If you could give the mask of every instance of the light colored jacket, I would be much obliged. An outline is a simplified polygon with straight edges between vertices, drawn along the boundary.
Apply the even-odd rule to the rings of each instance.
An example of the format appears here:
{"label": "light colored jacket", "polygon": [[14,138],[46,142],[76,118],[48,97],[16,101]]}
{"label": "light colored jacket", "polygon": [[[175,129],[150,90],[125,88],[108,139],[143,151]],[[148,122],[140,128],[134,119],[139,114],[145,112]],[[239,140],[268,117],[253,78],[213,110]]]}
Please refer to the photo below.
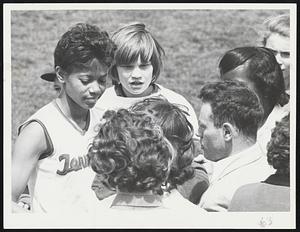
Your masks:
{"label": "light colored jacket", "polygon": [[259,145],[257,143],[245,150],[239,153],[221,160],[214,163],[213,168],[213,173],[210,180],[210,185],[206,192],[202,196],[199,205],[201,207],[208,211],[227,211],[231,200],[236,190],[241,186],[246,184],[253,183],[265,180],[267,177],[273,173],[273,169],[268,165],[267,158],[263,153]]}

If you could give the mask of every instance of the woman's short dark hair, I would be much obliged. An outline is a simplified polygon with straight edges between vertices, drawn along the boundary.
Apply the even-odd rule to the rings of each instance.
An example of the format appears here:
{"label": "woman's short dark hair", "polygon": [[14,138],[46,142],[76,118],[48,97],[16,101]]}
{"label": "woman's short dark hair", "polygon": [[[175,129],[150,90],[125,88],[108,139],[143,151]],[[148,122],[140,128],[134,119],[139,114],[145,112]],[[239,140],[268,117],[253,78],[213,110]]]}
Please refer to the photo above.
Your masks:
{"label": "woman's short dark hair", "polygon": [[55,67],[59,66],[67,72],[71,72],[74,66],[85,64],[91,60],[95,58],[107,65],[109,67],[113,61],[114,53],[116,46],[109,37],[107,31],[102,31],[96,26],[83,23],[78,23],[63,34],[61,38],[58,42],[54,54],[54,63]]}
{"label": "woman's short dark hair", "polygon": [[276,122],[276,126],[273,130],[272,132],[271,139],[268,144],[267,147],[267,153],[268,163],[274,167],[279,172],[283,174],[289,174],[290,170],[289,166],[290,158],[290,114],[289,114],[283,118],[280,122]]}
{"label": "woman's short dark hair", "polygon": [[283,74],[281,70],[280,66],[277,62],[275,57],[269,49],[261,47],[239,47],[234,49],[227,51],[221,59],[219,64],[219,68],[221,77],[228,72],[233,70],[241,65],[247,64],[247,79],[253,83],[255,87],[255,90],[260,98],[262,97],[268,99],[271,108],[278,104],[285,105],[289,100],[288,96],[285,92],[285,88]]}
{"label": "woman's short dark hair", "polygon": [[169,167],[173,153],[173,149],[171,144],[163,135],[161,128],[154,123],[151,117],[141,114],[134,113],[125,109],[121,109],[117,111],[106,111],[103,117],[106,122],[101,125],[98,134],[95,138],[88,154],[91,164],[92,169],[99,174],[105,174],[111,187],[117,188],[121,191],[130,192],[144,192],[148,190],[152,190],[158,193],[162,193],[161,187],[162,183],[166,180],[169,172]]}
{"label": "woman's short dark hair", "polygon": [[175,157],[172,162],[170,173],[168,178],[168,182],[171,186],[169,187],[172,188],[183,183],[187,180],[193,177],[194,173],[194,169],[191,165],[193,160],[194,154],[194,150],[193,133],[194,135],[193,127],[187,119],[186,116],[189,114],[179,105],[175,105],[160,97],[154,98],[148,98],[139,102],[132,106],[132,110],[136,112],[141,112],[152,117],[157,124],[161,127],[166,138],[170,141],[173,146],[175,150]]}

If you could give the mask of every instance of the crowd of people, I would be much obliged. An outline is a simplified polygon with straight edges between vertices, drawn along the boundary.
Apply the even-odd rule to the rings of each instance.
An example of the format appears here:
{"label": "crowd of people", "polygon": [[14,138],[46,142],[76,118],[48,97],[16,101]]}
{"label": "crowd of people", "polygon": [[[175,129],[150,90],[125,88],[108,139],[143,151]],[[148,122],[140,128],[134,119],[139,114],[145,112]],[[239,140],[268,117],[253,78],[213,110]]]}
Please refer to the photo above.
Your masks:
{"label": "crowd of people", "polygon": [[[219,80],[207,83],[199,89],[198,103],[201,109],[198,115],[185,97],[157,83],[163,65],[164,49],[142,22],[134,22],[121,27],[111,35],[94,25],[79,23],[69,29],[58,42],[54,54],[54,70],[41,76],[44,80],[52,82],[58,96],[20,125],[12,156],[12,212],[35,212],[76,211],[92,213],[106,209],[133,210],[190,210],[195,213],[237,211],[290,211],[290,174],[289,170],[290,136],[289,75],[290,71],[289,44],[289,15],[280,15],[265,22],[268,33],[264,36],[261,46],[235,48],[226,52],[219,62]],[[112,87],[106,89],[107,78],[112,80]]]}

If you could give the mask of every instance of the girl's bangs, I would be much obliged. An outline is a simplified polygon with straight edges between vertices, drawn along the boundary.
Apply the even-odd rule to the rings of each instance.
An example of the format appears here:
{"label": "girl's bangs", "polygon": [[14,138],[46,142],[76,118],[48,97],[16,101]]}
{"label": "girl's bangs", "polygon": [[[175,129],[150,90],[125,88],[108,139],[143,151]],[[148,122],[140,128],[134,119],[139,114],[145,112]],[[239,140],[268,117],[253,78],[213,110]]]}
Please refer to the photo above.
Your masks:
{"label": "girl's bangs", "polygon": [[153,53],[153,42],[146,37],[143,37],[138,40],[134,38],[132,38],[127,41],[120,47],[116,53],[116,64],[118,65],[131,64],[137,61],[139,55],[142,63],[146,63],[150,61],[152,57]]}

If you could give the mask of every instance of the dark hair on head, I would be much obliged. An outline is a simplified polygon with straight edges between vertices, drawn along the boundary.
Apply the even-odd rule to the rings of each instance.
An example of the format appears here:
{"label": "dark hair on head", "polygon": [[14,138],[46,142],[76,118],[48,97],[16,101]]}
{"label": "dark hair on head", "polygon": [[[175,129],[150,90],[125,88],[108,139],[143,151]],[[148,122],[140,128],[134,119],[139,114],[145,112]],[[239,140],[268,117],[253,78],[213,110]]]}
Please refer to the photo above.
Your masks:
{"label": "dark hair on head", "polygon": [[244,83],[237,81],[221,81],[209,83],[203,86],[198,97],[202,100],[203,103],[209,103],[211,107],[212,111],[212,118],[215,127],[220,128],[224,123],[228,122],[235,126],[244,136],[250,137],[256,139],[257,131],[263,117],[264,112],[259,100],[256,94],[251,90]]}
{"label": "dark hair on head", "polygon": [[162,57],[165,53],[164,50],[155,38],[146,28],[145,24],[138,22],[134,22],[120,28],[112,35],[112,39],[117,46],[117,51],[116,49],[114,63],[110,69],[110,73],[114,84],[119,82],[118,72],[117,74],[116,66],[121,65],[126,65],[130,64],[134,62],[140,57],[142,63],[146,63],[151,62],[153,69],[153,74],[152,83],[154,83],[157,79],[163,66]]}
{"label": "dark hair on head", "polygon": [[241,65],[247,65],[247,79],[254,84],[254,90],[258,95],[261,98],[267,99],[269,106],[272,110],[276,104],[284,105],[289,102],[289,97],[285,92],[285,88],[283,74],[281,70],[280,66],[277,62],[275,57],[269,49],[260,47],[239,47],[234,49],[227,51],[221,59],[219,65],[220,74],[222,79],[224,74],[235,69],[236,68]]}
{"label": "dark hair on head", "polygon": [[78,23],[63,34],[61,38],[58,42],[54,54],[54,61],[55,67],[58,66],[69,72],[76,66],[85,64],[95,58],[107,65],[108,67],[111,65],[116,47],[109,37],[107,31],[102,31],[96,26],[83,23]]}
{"label": "dark hair on head", "polygon": [[154,123],[151,117],[131,112],[125,109],[121,109],[117,111],[106,111],[103,117],[106,122],[100,126],[99,133],[95,138],[91,147],[88,153],[90,160],[92,169],[99,174],[105,174],[111,187],[117,188],[121,191],[130,192],[144,192],[148,190],[152,190],[158,194],[162,193],[161,187],[162,183],[166,180],[169,172],[169,167],[172,157],[173,149],[169,141],[163,135],[161,128]]}
{"label": "dark hair on head", "polygon": [[146,115],[150,115],[155,121],[162,129],[165,136],[171,143],[175,149],[176,155],[172,162],[170,173],[168,178],[168,182],[171,186],[171,188],[176,188],[176,185],[179,185],[183,183],[187,180],[193,177],[194,173],[194,169],[191,165],[194,156],[193,127],[185,116],[189,114],[183,109],[181,109],[179,105],[175,105],[162,98],[148,98],[138,102],[132,106],[131,110],[137,112],[141,112]]}
{"label": "dark hair on head", "polygon": [[272,132],[271,139],[268,144],[267,147],[267,155],[268,163],[274,167],[277,171],[279,173],[288,175],[290,172],[289,164],[290,160],[290,114],[288,114],[288,115],[283,118],[282,118],[280,122],[276,122],[276,126],[273,130]]}

